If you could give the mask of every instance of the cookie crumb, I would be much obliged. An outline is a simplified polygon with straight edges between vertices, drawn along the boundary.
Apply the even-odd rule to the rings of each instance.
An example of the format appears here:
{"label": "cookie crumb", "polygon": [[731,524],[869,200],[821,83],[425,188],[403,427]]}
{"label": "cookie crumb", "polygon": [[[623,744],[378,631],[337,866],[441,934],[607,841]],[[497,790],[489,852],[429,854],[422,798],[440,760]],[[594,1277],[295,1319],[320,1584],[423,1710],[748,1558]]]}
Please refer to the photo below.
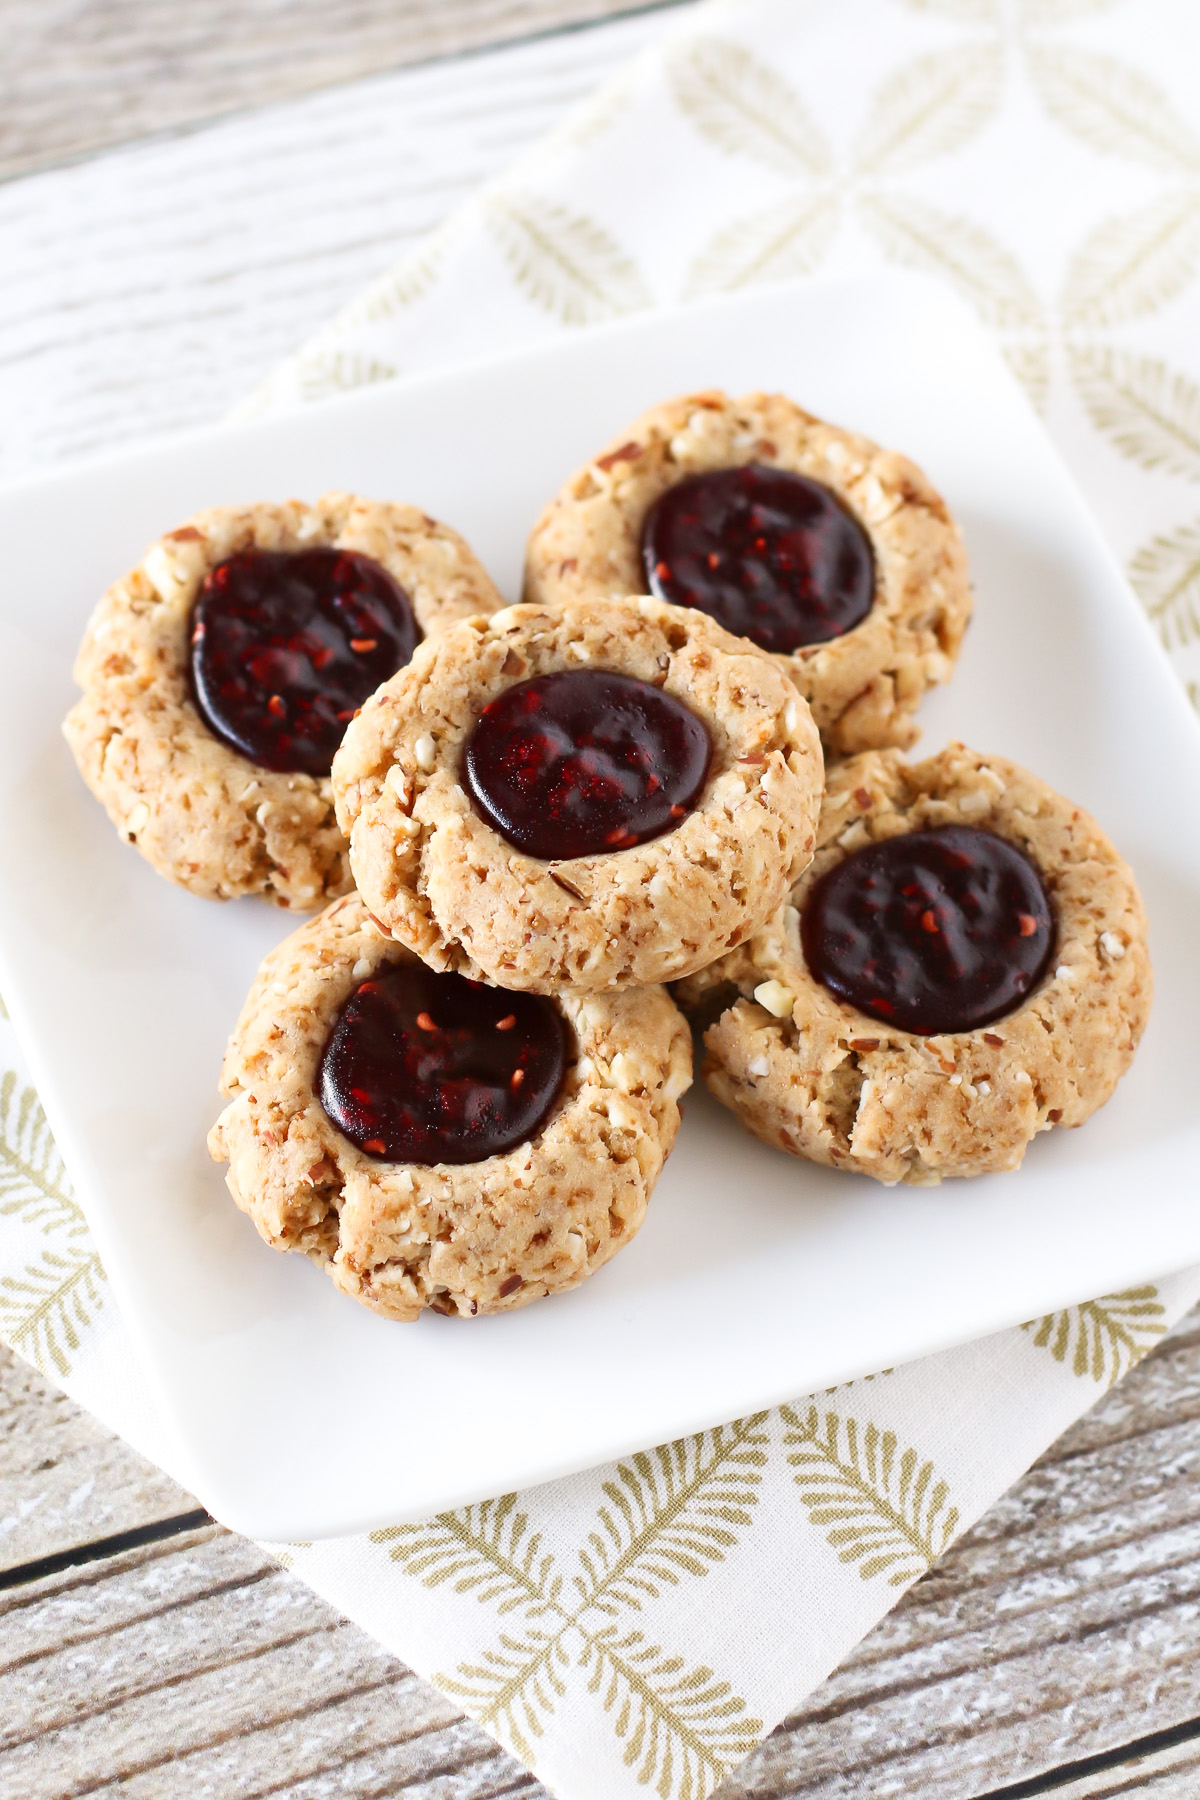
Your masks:
{"label": "cookie crumb", "polygon": [[794,996],[788,988],[777,979],[771,979],[758,985],[754,990],[754,1000],[774,1017],[780,1019],[790,1017],[795,1003]]}

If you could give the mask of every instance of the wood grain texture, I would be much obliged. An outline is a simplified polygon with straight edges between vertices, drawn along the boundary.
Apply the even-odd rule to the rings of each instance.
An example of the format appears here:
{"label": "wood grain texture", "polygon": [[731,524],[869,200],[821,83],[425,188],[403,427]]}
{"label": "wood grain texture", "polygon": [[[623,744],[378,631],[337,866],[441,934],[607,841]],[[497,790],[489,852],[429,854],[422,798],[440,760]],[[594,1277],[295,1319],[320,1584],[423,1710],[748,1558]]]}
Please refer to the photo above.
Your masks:
{"label": "wood grain texture", "polygon": [[216,420],[483,182],[494,176],[665,27],[672,13],[657,11],[451,63],[404,70],[223,122],[167,141],[142,144],[0,186],[0,418],[0,476],[16,477],[71,457]]}
{"label": "wood grain texture", "polygon": [[991,1793],[1200,1715],[1200,1315],[1194,1312],[1127,1380],[1066,1435],[900,1604],[745,1766],[742,1789],[722,1790],[722,1800],[744,1791],[759,1800],[803,1794],[806,1800],[885,1800],[915,1793],[922,1800],[958,1800]]}
{"label": "wood grain texture", "polygon": [[255,108],[414,62],[577,25],[633,10],[646,0],[401,0],[348,0],[332,12],[323,0],[106,0],[0,0],[0,41],[6,46],[0,81],[0,177],[26,171],[154,133],[177,130],[240,109]]}
{"label": "wood grain texture", "polygon": [[1180,1746],[1127,1760],[1119,1766],[1069,1780],[1053,1789],[1054,1800],[1195,1800],[1200,1791],[1200,1745],[1193,1741]]}
{"label": "wood grain texture", "polygon": [[[1200,1716],[1200,1309],[1029,1472],[719,1792],[725,1800],[977,1800]],[[0,1800],[97,1792],[145,1799],[180,1792],[279,1793],[305,1800],[352,1800],[397,1792],[424,1800],[478,1800],[509,1793],[549,1800],[543,1789],[440,1695],[251,1544],[215,1526],[0,1595]],[[1191,1742],[1119,1764],[1055,1790],[1075,1800],[1130,1794],[1182,1800],[1200,1793],[1200,1743]],[[22,1378],[22,1432],[6,1434],[0,1477],[18,1488],[29,1459],[10,1442],[84,1447],[107,1435],[37,1379]],[[136,1472],[117,1481],[122,1518],[138,1518]],[[120,1471],[132,1454],[106,1439],[104,1467]],[[144,1517],[157,1516],[162,1496],[147,1488]],[[11,1365],[0,1371],[6,1393],[16,1383]]]}
{"label": "wood grain texture", "polygon": [[477,1800],[535,1789],[526,1773],[440,1696],[252,1545],[214,1526],[170,1545],[156,1546],[0,1597],[0,1800],[96,1793],[139,1797],[189,1793],[331,1796],[405,1793],[418,1800]]}
{"label": "wood grain texture", "polygon": [[45,1382],[36,1371],[0,1346],[0,1572],[193,1509],[198,1503],[179,1486]]}

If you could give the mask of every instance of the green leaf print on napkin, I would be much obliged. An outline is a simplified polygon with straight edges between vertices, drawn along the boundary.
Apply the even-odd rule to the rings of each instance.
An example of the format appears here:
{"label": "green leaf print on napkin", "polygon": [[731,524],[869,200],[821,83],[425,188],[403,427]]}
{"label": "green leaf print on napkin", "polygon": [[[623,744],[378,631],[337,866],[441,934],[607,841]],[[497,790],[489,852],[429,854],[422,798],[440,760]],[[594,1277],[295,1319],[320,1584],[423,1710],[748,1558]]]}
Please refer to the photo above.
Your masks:
{"label": "green leaf print on napkin", "polygon": [[521,1606],[534,1613],[554,1610],[563,1583],[553,1572],[553,1556],[541,1553],[542,1536],[529,1530],[528,1514],[517,1510],[515,1493],[440,1515],[427,1524],[386,1528],[370,1534],[373,1543],[392,1543],[391,1556],[429,1589],[450,1582],[457,1594],[475,1593],[479,1600],[493,1605],[501,1616]]}
{"label": "green leaf print on napkin", "polygon": [[688,298],[729,291],[760,282],[778,281],[811,273],[824,260],[840,222],[840,210],[835,196],[805,190],[790,196],[761,212],[735,222],[719,231],[694,259],[683,290]]}
{"label": "green leaf print on napkin", "polygon": [[505,1623],[482,1649],[434,1679],[531,1764],[547,1719],[575,1681],[599,1699],[636,1777],[674,1800],[695,1800],[755,1746],[763,1727],[719,1673],[646,1636],[633,1617],[667,1588],[704,1576],[727,1556],[751,1523],[769,1453],[767,1414],[762,1414],[636,1455],[615,1466],[585,1537],[575,1548],[575,1567],[566,1579],[514,1495],[440,1515],[425,1525],[393,1527],[370,1534],[408,1574],[430,1588],[445,1584],[491,1608]]}
{"label": "green leaf print on napkin", "polygon": [[602,1485],[607,1503],[598,1509],[596,1525],[579,1551],[580,1571],[572,1579],[580,1602],[613,1616],[623,1607],[640,1611],[644,1597],[655,1599],[665,1585],[676,1585],[683,1575],[703,1575],[708,1565],[722,1560],[742,1529],[750,1525],[767,1456],[766,1414],[758,1416],[637,1455],[617,1466],[616,1477]]}
{"label": "green leaf print on napkin", "polygon": [[1068,328],[1106,326],[1153,313],[1179,294],[1191,282],[1200,264],[1200,192],[1173,192],[1130,213],[1108,219],[1090,233],[1070,260],[1061,299],[1064,322]]}
{"label": "green leaf print on napkin", "polygon": [[1071,1367],[1073,1374],[1111,1386],[1152,1348],[1165,1331],[1165,1312],[1154,1285],[1145,1285],[1056,1312],[1026,1323],[1022,1328],[1031,1334],[1037,1347],[1048,1349],[1055,1360]]}
{"label": "green leaf print on napkin", "polygon": [[651,298],[632,259],[603,226],[535,193],[509,190],[490,196],[483,214],[523,294],[566,324],[586,324],[649,305]]}
{"label": "green leaf print on napkin", "polygon": [[1181,373],[1171,371],[1163,361],[1105,347],[1071,346],[1070,353],[1072,372],[1080,395],[1096,428],[1104,433],[1122,453],[1147,470],[1159,469],[1200,482],[1200,387]]}
{"label": "green leaf print on napkin", "polygon": [[16,1273],[0,1275],[0,1338],[46,1374],[68,1375],[73,1356],[103,1302],[106,1279],[97,1253],[91,1246],[83,1213],[72,1193],[61,1158],[34,1088],[21,1083],[12,1070],[0,1077],[0,1213],[54,1241]]}
{"label": "green leaf print on napkin", "polygon": [[1132,560],[1129,571],[1133,585],[1151,620],[1156,624],[1165,648],[1180,647],[1200,639],[1200,520],[1156,536],[1139,549]]}
{"label": "green leaf print on napkin", "polygon": [[900,69],[875,91],[853,158],[859,176],[897,173],[961,148],[988,122],[998,107],[1003,85],[1004,57],[1000,43],[982,43],[925,56]]}
{"label": "green leaf print on napkin", "polygon": [[754,1748],[763,1729],[761,1721],[746,1718],[743,1701],[705,1665],[690,1666],[684,1659],[646,1641],[640,1630],[621,1635],[610,1625],[587,1639],[580,1665],[590,1672],[588,1691],[599,1695],[623,1747],[623,1760],[642,1784],[654,1784],[659,1795],[677,1800],[699,1800],[717,1780]]}
{"label": "green leaf print on napkin", "polygon": [[65,1169],[35,1089],[20,1083],[14,1071],[6,1071],[0,1081],[0,1216],[18,1216],[29,1224],[40,1224],[44,1232],[63,1231],[75,1238],[86,1236],[87,1228],[80,1207],[73,1197]]}
{"label": "green leaf print on napkin", "polygon": [[69,1248],[65,1255],[48,1249],[19,1276],[0,1277],[0,1334],[11,1348],[46,1374],[68,1375],[72,1360],[103,1301],[106,1278],[97,1252]]}
{"label": "green leaf print on napkin", "polygon": [[823,1413],[811,1402],[803,1412],[787,1405],[780,1409],[787,1428],[784,1440],[803,1504],[813,1525],[827,1527],[826,1540],[844,1562],[855,1562],[864,1581],[883,1574],[892,1586],[906,1586],[927,1570],[952,1540],[958,1521],[958,1509],[947,1506],[949,1487],[937,1474],[933,1463],[909,1447],[901,1450],[896,1433],[828,1410]]}
{"label": "green leaf print on napkin", "polygon": [[1036,294],[1014,257],[984,228],[903,194],[889,192],[862,197],[858,208],[860,220],[890,260],[943,276],[959,290],[987,323],[996,327],[1038,328],[1042,323],[1042,309]]}
{"label": "green leaf print on napkin", "polygon": [[1065,44],[1027,45],[1028,70],[1043,103],[1052,116],[1090,148],[1137,161],[1168,172],[1181,173],[1200,169],[1200,142],[1174,108],[1165,90],[1138,70],[1115,59]]}
{"label": "green leaf print on napkin", "polygon": [[783,175],[816,177],[830,172],[833,157],[825,139],[797,92],[767,65],[737,43],[713,37],[693,40],[670,61],[669,70],[674,100],[699,134],[715,147],[731,155],[744,155]]}

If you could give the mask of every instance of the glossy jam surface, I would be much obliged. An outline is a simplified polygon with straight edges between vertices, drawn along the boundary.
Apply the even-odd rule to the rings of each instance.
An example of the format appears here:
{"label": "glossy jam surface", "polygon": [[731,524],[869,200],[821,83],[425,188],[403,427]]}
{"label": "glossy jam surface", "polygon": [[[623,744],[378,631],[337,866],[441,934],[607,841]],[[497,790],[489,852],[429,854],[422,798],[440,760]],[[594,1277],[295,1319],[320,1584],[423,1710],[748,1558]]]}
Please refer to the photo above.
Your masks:
{"label": "glossy jam surface", "polygon": [[392,964],[361,983],[345,1004],[322,1053],[317,1094],[330,1121],[364,1152],[390,1162],[472,1164],[502,1153],[532,1137],[543,1124],[561,1087],[568,1059],[565,1022],[551,1001],[536,995],[507,992],[415,964]]}
{"label": "glossy jam surface", "polygon": [[812,888],[801,918],[804,956],[813,975],[835,994],[875,1018],[909,1032],[926,1035],[974,1030],[1010,1013],[1042,979],[1056,944],[1053,908],[1036,867],[1016,845],[985,830],[952,826],[902,834],[859,849],[832,867]]}
{"label": "glossy jam surface", "polygon": [[190,625],[192,693],[200,713],[217,737],[258,766],[275,771],[327,775],[347,724],[368,696],[410,658],[420,634],[407,596],[378,562],[356,552],[319,547],[295,553],[246,551],[227,559],[210,572],[193,606]]}
{"label": "glossy jam surface", "polygon": [[651,507],[643,524],[642,555],[648,590],[669,602],[702,610],[728,629],[771,652],[784,653],[839,637],[860,623],[871,610],[875,589],[874,555],[865,531],[829,488],[806,477],[759,463],[695,475],[668,489]]}
{"label": "glossy jam surface", "polygon": [[507,688],[482,711],[466,745],[462,781],[478,811],[503,838],[531,856],[548,860],[576,858],[631,848],[673,828],[694,805],[705,782],[712,743],[705,724],[683,704],[652,685],[618,673],[587,668],[550,673]]}

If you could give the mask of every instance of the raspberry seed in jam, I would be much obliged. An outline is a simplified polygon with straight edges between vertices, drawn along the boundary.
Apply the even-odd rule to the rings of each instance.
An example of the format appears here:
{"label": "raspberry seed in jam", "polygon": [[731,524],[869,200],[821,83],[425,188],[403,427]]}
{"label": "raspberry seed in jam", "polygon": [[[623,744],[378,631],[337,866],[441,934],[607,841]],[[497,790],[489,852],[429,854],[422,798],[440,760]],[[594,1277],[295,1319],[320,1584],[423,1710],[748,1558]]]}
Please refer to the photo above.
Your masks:
{"label": "raspberry seed in jam", "polygon": [[203,718],[218,738],[261,768],[326,776],[349,720],[371,693],[409,660],[420,635],[408,597],[379,563],[357,552],[317,546],[300,552],[243,551],[217,565],[208,575],[193,606],[190,626],[192,695]]}
{"label": "raspberry seed in jam", "polygon": [[482,711],[467,742],[462,780],[478,811],[501,836],[528,855],[546,860],[569,859],[631,848],[671,830],[695,804],[706,779],[712,746],[706,726],[689,708],[653,685],[616,672],[582,669],[550,673],[507,688]]}
{"label": "raspberry seed in jam", "polygon": [[1044,977],[1056,943],[1053,909],[1037,867],[1012,843],[980,828],[949,826],[901,834],[864,847],[834,865],[812,888],[801,919],[802,947],[810,972],[833,993],[874,1018],[908,1032],[925,1035],[970,1031],[988,1024],[1017,1008]]}
{"label": "raspberry seed in jam", "polygon": [[561,1088],[568,1058],[565,1022],[551,1001],[531,994],[507,992],[417,964],[401,963],[386,966],[359,985],[344,1005],[323,1050],[316,1089],[323,1109],[336,1127],[365,1153],[388,1161],[421,1164],[468,1164],[499,1155],[532,1137],[544,1123]]}
{"label": "raspberry seed in jam", "polygon": [[807,477],[775,467],[752,464],[693,475],[666,490],[649,509],[643,525],[642,556],[648,590],[665,601],[706,612],[727,629],[774,653],[787,653],[841,636],[866,619],[875,598],[875,565],[870,540],[858,522],[829,488]]}

